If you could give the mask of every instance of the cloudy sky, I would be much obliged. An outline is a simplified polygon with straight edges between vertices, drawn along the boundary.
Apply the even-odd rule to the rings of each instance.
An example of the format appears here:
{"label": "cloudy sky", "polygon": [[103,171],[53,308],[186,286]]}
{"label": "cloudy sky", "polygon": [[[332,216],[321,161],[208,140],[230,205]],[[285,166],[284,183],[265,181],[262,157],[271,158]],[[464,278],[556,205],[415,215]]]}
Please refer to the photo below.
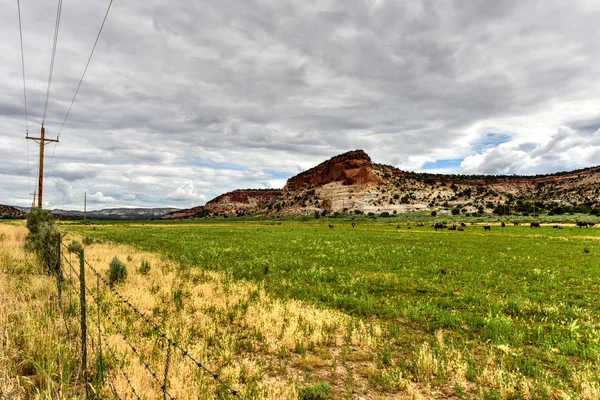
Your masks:
{"label": "cloudy sky", "polygon": [[[237,188],[282,187],[286,179],[340,152],[362,148],[376,161],[409,170],[485,174],[531,174],[555,172],[600,164],[600,2],[596,0],[566,1],[472,0],[439,1],[355,0],[290,1],[274,0],[115,0],[92,60],[57,146],[48,144],[44,201],[47,207],[82,209],[83,192],[88,191],[89,208],[174,206],[180,208],[202,204],[223,192]],[[36,178],[38,146],[26,140],[17,1],[0,1],[0,204],[30,205]],[[55,138],[67,111],[105,13],[109,0],[64,1],[46,125],[47,136]],[[37,135],[41,125],[56,13],[56,0],[21,1],[30,134]]]}

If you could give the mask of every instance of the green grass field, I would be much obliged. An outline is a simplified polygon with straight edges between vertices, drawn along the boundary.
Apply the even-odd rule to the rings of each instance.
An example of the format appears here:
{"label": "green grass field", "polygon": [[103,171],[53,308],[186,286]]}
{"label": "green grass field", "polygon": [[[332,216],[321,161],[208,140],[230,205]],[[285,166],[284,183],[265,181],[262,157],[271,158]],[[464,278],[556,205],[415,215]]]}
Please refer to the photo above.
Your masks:
{"label": "green grass field", "polygon": [[600,303],[598,299],[600,280],[600,229],[570,227],[533,229],[528,226],[492,226],[492,232],[484,232],[482,225],[467,226],[464,231],[435,231],[429,226],[408,228],[406,222],[380,223],[360,221],[354,229],[349,221],[319,219],[310,221],[245,221],[225,220],[218,223],[168,224],[63,225],[62,229],[86,236],[128,244],[178,260],[182,257],[195,267],[223,272],[233,279],[258,281],[271,293],[282,298],[294,298],[325,307],[336,308],[369,321],[383,322],[389,346],[381,349],[381,357],[417,382],[420,375],[410,351],[417,343],[430,342],[435,345],[435,332],[444,331],[446,344],[467,354],[467,378],[474,382],[490,362],[489,346],[500,350],[491,357],[508,374],[516,374],[535,383],[529,389],[513,388],[510,396],[500,390],[483,390],[485,398],[555,398],[561,391],[574,397],[600,385]]}

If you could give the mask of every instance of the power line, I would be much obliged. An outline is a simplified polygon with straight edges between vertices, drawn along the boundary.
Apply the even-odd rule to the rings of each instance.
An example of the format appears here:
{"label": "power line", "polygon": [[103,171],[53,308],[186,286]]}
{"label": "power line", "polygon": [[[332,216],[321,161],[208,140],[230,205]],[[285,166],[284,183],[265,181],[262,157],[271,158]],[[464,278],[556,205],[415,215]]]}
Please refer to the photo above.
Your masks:
{"label": "power line", "polygon": [[57,138],[59,138],[63,128],[69,116],[72,107],[80,88],[90,63],[96,47],[104,26],[113,2],[113,0],[110,0],[107,10],[100,28],[98,34],[91,52],[78,85],[66,115],[61,126],[58,133]]}
{"label": "power line", "polygon": [[[106,21],[113,2],[113,0],[110,0],[109,4],[102,23],[97,35],[95,42],[77,87],[67,112],[60,128],[57,136],[57,140],[58,140],[63,129],[70,114],[71,110],[84,78],[90,63],[101,34]],[[47,175],[47,177],[52,168],[53,160],[56,148],[56,144],[55,146],[50,160],[50,164]]]}
{"label": "power line", "polygon": [[57,13],[56,18],[54,38],[49,72],[47,88],[45,103],[42,121],[42,125],[44,124],[46,116],[49,98],[51,87],[54,65],[59,29],[61,16],[62,6],[62,0],[58,0]]}
{"label": "power line", "polygon": [[[19,31],[20,37],[21,54],[22,66],[23,90],[24,98],[24,105],[26,128],[26,138],[28,135],[28,111],[27,106],[26,85],[25,72],[24,51],[22,30],[22,26],[20,6],[20,0],[17,0],[18,10]],[[27,160],[28,174],[28,178],[29,192],[31,192],[31,183],[30,162],[30,158],[29,141],[27,141],[27,154],[28,162]]]}
{"label": "power line", "polygon": [[22,72],[23,82],[24,104],[26,123],[26,132],[28,135],[28,118],[27,103],[26,88],[25,73],[24,50],[23,44],[22,27],[21,17],[20,4],[20,0],[17,0],[18,8],[19,31],[20,35],[21,56],[22,62]]}

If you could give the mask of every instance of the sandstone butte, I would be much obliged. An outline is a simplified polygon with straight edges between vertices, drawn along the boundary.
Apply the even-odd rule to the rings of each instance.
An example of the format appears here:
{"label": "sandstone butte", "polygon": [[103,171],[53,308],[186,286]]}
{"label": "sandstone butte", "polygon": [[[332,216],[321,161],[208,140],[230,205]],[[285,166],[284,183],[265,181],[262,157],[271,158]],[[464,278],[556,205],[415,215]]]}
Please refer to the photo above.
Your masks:
{"label": "sandstone butte", "polygon": [[526,176],[484,175],[449,175],[409,172],[387,165],[373,163],[370,157],[363,150],[354,150],[336,156],[289,179],[283,189],[254,189],[236,190],[221,195],[201,206],[169,213],[163,219],[199,217],[222,215],[230,216],[248,214],[308,214],[325,211],[332,212],[408,212],[459,207],[471,212],[483,207],[488,211],[495,206],[517,201],[528,202],[539,201],[567,205],[586,204],[596,206],[600,192],[600,166],[574,171],[546,175]]}

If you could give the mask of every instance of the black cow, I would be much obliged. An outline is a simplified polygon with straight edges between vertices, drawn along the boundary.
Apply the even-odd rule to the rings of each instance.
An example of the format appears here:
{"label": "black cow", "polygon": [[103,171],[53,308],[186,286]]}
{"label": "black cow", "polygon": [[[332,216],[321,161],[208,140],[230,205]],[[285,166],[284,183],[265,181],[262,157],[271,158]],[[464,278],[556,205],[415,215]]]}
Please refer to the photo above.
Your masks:
{"label": "black cow", "polygon": [[436,231],[439,229],[443,229],[445,227],[440,223],[435,223],[434,226],[433,226]]}
{"label": "black cow", "polygon": [[503,222],[501,224],[502,229],[503,228],[507,225]]}
{"label": "black cow", "polygon": [[490,231],[491,233],[491,226],[483,226],[485,232],[486,231]]}
{"label": "black cow", "polygon": [[595,223],[589,222],[588,223],[588,227],[592,227],[595,226]]}
{"label": "black cow", "polygon": [[461,224],[461,227],[466,227],[467,225],[463,222],[461,222],[460,226]]}
{"label": "black cow", "polygon": [[327,226],[330,228],[334,228],[334,226],[330,224]]}
{"label": "black cow", "polygon": [[518,226],[520,224],[518,222],[514,222],[514,226]]}
{"label": "black cow", "polygon": [[453,227],[449,227],[448,230],[457,230],[456,226],[451,226]]}
{"label": "black cow", "polygon": [[536,228],[540,228],[540,223],[538,222],[531,222],[530,227],[531,228],[535,227]]}
{"label": "black cow", "polygon": [[354,228],[356,224],[353,222],[352,225],[353,229]]}
{"label": "black cow", "polygon": [[586,228],[588,227],[588,223],[586,222],[577,222],[576,225],[581,228],[582,227],[586,227]]}
{"label": "black cow", "polygon": [[560,229],[560,226],[559,225],[555,225],[551,228],[558,229]]}
{"label": "black cow", "polygon": [[464,228],[458,228],[458,231],[464,231]]}

